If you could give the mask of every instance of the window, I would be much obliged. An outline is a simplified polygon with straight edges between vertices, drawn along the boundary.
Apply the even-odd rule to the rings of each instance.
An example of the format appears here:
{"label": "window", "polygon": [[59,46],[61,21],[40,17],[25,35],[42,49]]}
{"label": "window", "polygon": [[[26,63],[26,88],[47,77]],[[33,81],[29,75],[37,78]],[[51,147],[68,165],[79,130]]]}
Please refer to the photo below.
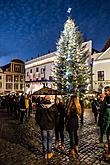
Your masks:
{"label": "window", "polygon": [[104,71],[98,71],[98,81],[104,81]]}
{"label": "window", "polygon": [[32,73],[32,69],[30,69],[30,73]]}
{"label": "window", "polygon": [[6,89],[12,89],[12,83],[7,83],[6,85]]}
{"label": "window", "polygon": [[29,76],[29,72],[27,72],[27,76]]}
{"label": "window", "polygon": [[45,68],[41,68],[41,73],[42,75],[45,71]]}
{"label": "window", "polygon": [[14,71],[17,72],[21,72],[21,66],[16,64],[14,66]]}
{"label": "window", "polygon": [[23,82],[23,76],[20,76],[20,82]]}
{"label": "window", "polygon": [[22,91],[23,87],[23,84],[20,84],[20,88]]}
{"label": "window", "polygon": [[52,76],[49,76],[49,80],[53,81],[52,80]]}
{"label": "window", "polygon": [[33,74],[33,80],[37,79],[36,78],[35,74]]}
{"label": "window", "polygon": [[42,76],[41,80],[45,80],[44,76],[43,78]]}
{"label": "window", "polygon": [[12,76],[11,75],[7,75],[6,78],[7,83],[8,82],[12,82]]}
{"label": "window", "polygon": [[16,82],[14,85],[14,89],[18,89],[18,84]]}
{"label": "window", "polygon": [[14,82],[18,82],[19,80],[18,76],[14,76]]}
{"label": "window", "polygon": [[26,87],[30,88],[30,85],[28,84],[26,84]]}
{"label": "window", "polygon": [[37,66],[36,71],[37,72],[39,72],[39,68]]}

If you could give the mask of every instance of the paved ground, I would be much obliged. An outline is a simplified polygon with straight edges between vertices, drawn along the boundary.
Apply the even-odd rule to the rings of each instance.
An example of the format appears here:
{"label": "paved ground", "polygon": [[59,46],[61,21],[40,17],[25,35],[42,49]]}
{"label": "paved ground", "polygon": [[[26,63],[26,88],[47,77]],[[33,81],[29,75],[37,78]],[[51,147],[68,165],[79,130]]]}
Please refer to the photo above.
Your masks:
{"label": "paved ground", "polygon": [[[42,149],[40,132],[39,127],[35,125],[34,115],[32,115],[30,119],[22,125],[19,125],[19,124],[18,120],[15,120],[14,117],[9,117],[6,112],[5,110],[0,110],[0,165],[46,165],[44,164],[52,165],[83,165],[106,165],[110,164],[110,160],[104,160],[103,155],[105,151],[103,148],[103,144],[99,144],[97,143],[98,139],[98,134],[99,130],[94,122],[93,114],[92,116],[91,110],[85,110],[84,121],[84,126],[79,128],[79,158],[75,160],[70,159],[68,155],[69,145],[69,140],[67,132],[65,130],[65,150],[62,154],[59,149],[59,152],[54,152],[54,155],[52,159],[48,161],[44,161],[42,154]],[[105,140],[106,142],[106,137]]]}

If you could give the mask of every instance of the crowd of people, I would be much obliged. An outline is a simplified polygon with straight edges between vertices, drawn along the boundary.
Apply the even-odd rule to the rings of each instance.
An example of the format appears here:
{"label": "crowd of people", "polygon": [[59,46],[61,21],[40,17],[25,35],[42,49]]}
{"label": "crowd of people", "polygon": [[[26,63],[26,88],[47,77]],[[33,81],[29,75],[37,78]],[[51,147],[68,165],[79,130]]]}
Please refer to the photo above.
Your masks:
{"label": "crowd of people", "polygon": [[[65,149],[64,142],[64,127],[66,127],[66,131],[68,132],[70,144],[69,155],[70,157],[77,158],[78,156],[78,136],[79,120],[80,122],[80,126],[84,125],[83,124],[84,118],[83,120],[84,114],[84,100],[83,98],[79,98],[75,95],[72,95],[67,99],[66,106],[62,99],[56,100],[58,101],[53,102],[49,96],[45,96],[41,101],[40,99],[36,110],[36,121],[39,126],[41,130],[42,142],[44,157],[45,159],[49,159],[53,156],[52,145],[52,140],[54,132],[55,134],[55,139],[54,150],[58,149],[59,145],[59,140],[61,143],[60,149],[63,151]],[[104,144],[103,140],[103,136],[106,135],[107,142],[104,146],[108,147],[108,151],[104,154],[105,157],[110,158],[110,87],[105,87],[105,89],[104,93],[102,93],[92,98],[91,101],[92,113],[93,111],[94,115],[95,122],[100,129],[100,133],[99,142]]]}
{"label": "crowd of people", "polygon": [[[49,159],[53,156],[52,145],[52,139],[55,132],[55,141],[54,148],[56,151],[59,147],[59,142],[61,142],[61,144],[60,148],[63,152],[65,148],[64,143],[64,128],[65,126],[68,133],[70,142],[70,145],[69,156],[76,158],[78,157],[78,133],[77,135],[78,127],[78,121],[80,117],[81,114],[82,116],[80,103],[78,97],[74,95],[71,95],[66,105],[65,106],[64,101],[62,98],[58,98],[55,100],[51,100],[50,96],[46,96],[40,101],[39,102],[36,109],[36,122],[39,126],[41,131],[42,141],[43,150],[44,156],[45,159]],[[83,123],[82,119],[81,117],[81,122]]]}
{"label": "crowd of people", "polygon": [[[63,97],[54,97],[54,98],[49,95],[45,95],[44,97],[38,96],[40,97],[36,97],[22,94],[21,96],[17,95],[15,96],[11,96],[7,95],[5,98],[5,105],[7,109],[8,114],[10,115],[15,114],[16,119],[18,117],[21,125],[24,121],[24,117],[28,118],[32,112],[33,106],[36,113],[35,114],[35,120],[41,131],[42,142],[42,146],[45,160],[46,159],[50,159],[53,155],[53,147],[54,147],[54,151],[59,149],[62,151],[66,150],[65,149],[64,136],[64,129],[65,127],[67,132],[68,132],[70,144],[69,152],[69,156],[73,158],[77,158],[78,156],[78,133],[79,123],[80,121],[80,126],[83,126],[84,118],[84,101],[83,97],[79,97],[79,98],[75,95],[71,95],[67,97],[67,101],[65,102]],[[95,122],[100,129],[100,133],[99,142],[103,144],[103,136],[106,135],[107,139],[107,143],[105,144],[108,149],[107,153],[105,153],[105,157],[106,157],[110,158],[110,87],[105,87],[105,89],[104,93],[102,93],[96,96],[91,99],[91,103],[92,111],[94,115],[94,118]],[[53,145],[52,147],[53,141],[53,137],[55,134],[55,139],[54,146]]]}
{"label": "crowd of people", "polygon": [[18,124],[22,124],[24,120],[24,116],[26,120],[29,116],[30,118],[30,114],[32,111],[32,100],[30,95],[25,95],[23,94],[19,95],[18,93],[13,95],[11,94],[9,94],[0,98],[1,101],[0,108],[5,108],[7,111],[8,115],[13,116],[17,119],[19,119],[20,123]]}
{"label": "crowd of people", "polygon": [[108,86],[106,86],[104,90],[104,93],[99,94],[98,96],[93,98],[92,101],[92,112],[94,113],[95,121],[99,127],[100,129],[100,135],[99,142],[102,143],[103,143],[103,139],[104,135],[106,135],[107,143],[106,142],[104,146],[108,148],[108,150],[106,154],[105,152],[105,157],[106,157],[110,158],[110,87]]}

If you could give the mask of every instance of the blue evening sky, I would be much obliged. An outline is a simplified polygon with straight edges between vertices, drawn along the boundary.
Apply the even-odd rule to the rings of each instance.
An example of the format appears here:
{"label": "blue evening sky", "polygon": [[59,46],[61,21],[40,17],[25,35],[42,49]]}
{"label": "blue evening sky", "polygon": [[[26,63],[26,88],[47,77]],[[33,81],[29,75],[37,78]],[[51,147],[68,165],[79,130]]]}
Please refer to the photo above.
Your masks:
{"label": "blue evening sky", "polygon": [[79,29],[83,34],[85,39],[87,40],[91,39],[93,42],[93,47],[98,50],[101,50],[104,46],[105,42],[106,42],[110,35],[110,0],[0,0],[0,66],[8,63],[14,58],[18,58],[25,61],[25,60],[37,57],[39,53],[39,55],[47,54],[49,49],[51,52],[56,50],[56,43],[59,38],[61,31],[63,31],[64,24],[67,19],[68,15],[66,11],[70,6],[72,8],[71,15]]}

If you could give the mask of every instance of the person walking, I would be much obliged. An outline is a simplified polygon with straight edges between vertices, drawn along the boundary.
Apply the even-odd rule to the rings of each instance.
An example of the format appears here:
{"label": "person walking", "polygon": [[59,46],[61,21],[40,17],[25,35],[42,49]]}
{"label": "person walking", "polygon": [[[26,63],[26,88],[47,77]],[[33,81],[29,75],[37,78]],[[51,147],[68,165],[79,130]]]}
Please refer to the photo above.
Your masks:
{"label": "person walking", "polygon": [[79,100],[81,108],[80,123],[82,127],[84,123],[84,101],[82,97],[79,99]]}
{"label": "person walking", "polygon": [[67,115],[66,130],[67,130],[69,134],[70,144],[70,148],[69,155],[73,157],[73,158],[77,158],[78,156],[78,136],[77,132],[78,128],[78,119],[80,116],[81,112],[81,108],[78,97],[76,95],[72,95],[69,100],[67,107]]}
{"label": "person walking", "polygon": [[53,156],[52,147],[52,140],[55,126],[56,120],[57,122],[58,113],[57,106],[56,108],[55,104],[50,101],[51,99],[47,94],[44,98],[43,102],[41,102],[41,103],[37,105],[36,118],[35,117],[36,121],[36,123],[38,123],[39,127],[40,125],[42,139],[42,143],[44,156],[45,159],[49,159]]}
{"label": "person walking", "polygon": [[99,104],[96,98],[93,98],[92,101],[92,105],[91,103],[92,107],[92,111],[94,115],[95,121],[96,124],[97,122],[98,113],[100,109],[100,108]]}
{"label": "person walking", "polygon": [[104,114],[103,108],[104,110],[104,99],[105,95],[103,93],[98,96],[99,104],[99,108],[100,106],[99,110],[99,114],[97,126],[98,125],[100,129],[100,134],[99,143],[103,143],[103,139],[102,126]]}
{"label": "person walking", "polygon": [[20,116],[20,124],[23,124],[24,118],[26,111],[25,98],[26,97],[22,94],[21,96],[18,104],[19,104]]}
{"label": "person walking", "polygon": [[110,87],[108,86],[109,87],[105,87],[105,93],[106,95],[104,101],[104,105],[103,112],[104,112],[103,119],[102,128],[102,132],[103,136],[105,133],[107,137],[108,150],[106,154],[105,152],[105,157],[110,158]]}

